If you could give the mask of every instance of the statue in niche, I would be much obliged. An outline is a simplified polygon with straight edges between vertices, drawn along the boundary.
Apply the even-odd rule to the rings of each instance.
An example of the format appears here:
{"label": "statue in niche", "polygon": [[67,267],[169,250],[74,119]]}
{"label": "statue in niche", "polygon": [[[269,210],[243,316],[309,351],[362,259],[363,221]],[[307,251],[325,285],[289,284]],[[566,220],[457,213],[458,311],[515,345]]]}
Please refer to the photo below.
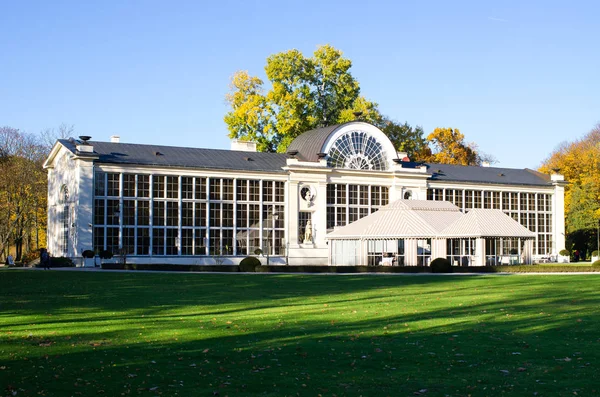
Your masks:
{"label": "statue in niche", "polygon": [[312,224],[310,219],[308,219],[305,226],[304,241],[304,243],[312,243]]}

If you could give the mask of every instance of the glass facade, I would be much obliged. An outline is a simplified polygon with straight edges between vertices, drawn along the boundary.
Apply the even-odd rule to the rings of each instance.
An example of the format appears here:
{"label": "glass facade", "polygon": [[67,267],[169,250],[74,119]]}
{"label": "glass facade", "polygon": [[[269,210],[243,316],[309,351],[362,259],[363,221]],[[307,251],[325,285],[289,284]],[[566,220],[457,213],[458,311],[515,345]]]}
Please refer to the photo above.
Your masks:
{"label": "glass facade", "polygon": [[552,195],[544,193],[513,192],[486,190],[460,189],[434,189],[427,190],[427,200],[443,200],[451,202],[460,208],[462,212],[467,212],[471,209],[480,208],[499,209],[536,234],[536,239],[534,244],[533,255],[549,255],[553,249],[552,232]]}
{"label": "glass facade", "polygon": [[389,204],[389,188],[386,186],[362,185],[344,184],[327,184],[327,229],[331,229],[337,226],[344,226],[368,215],[378,210],[382,206]]}
{"label": "glass facade", "polygon": [[94,222],[93,233],[94,249],[98,251],[106,249],[115,253],[123,251],[130,255],[185,256],[226,255],[248,255],[260,249],[264,253],[279,255],[283,252],[285,212],[285,181],[183,176],[96,172],[94,183]]}

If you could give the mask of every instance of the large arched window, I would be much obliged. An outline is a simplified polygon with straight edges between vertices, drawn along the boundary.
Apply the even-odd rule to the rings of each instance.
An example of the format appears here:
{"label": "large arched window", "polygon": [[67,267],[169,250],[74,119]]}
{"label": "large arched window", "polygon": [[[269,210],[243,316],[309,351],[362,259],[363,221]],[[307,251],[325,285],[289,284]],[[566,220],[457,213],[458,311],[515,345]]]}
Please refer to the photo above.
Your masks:
{"label": "large arched window", "polygon": [[345,133],[336,138],[329,150],[328,155],[328,166],[336,168],[356,169],[363,170],[388,170],[388,164],[387,154],[382,144],[373,136],[367,132],[359,130],[354,130]]}

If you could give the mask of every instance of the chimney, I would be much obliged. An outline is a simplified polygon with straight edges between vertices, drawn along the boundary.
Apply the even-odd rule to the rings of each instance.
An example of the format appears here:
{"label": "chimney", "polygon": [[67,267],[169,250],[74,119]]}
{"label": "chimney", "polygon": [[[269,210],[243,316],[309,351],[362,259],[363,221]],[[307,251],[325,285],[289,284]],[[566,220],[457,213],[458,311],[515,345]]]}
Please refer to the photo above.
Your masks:
{"label": "chimney", "polygon": [[233,140],[232,139],[231,146],[231,150],[234,151],[255,152],[257,152],[256,146],[256,142],[249,141]]}
{"label": "chimney", "polygon": [[112,135],[110,138],[111,143],[120,143],[120,136],[118,135]]}
{"label": "chimney", "polygon": [[400,161],[405,162],[409,162],[410,160],[407,154],[407,152],[397,152],[397,157]]}

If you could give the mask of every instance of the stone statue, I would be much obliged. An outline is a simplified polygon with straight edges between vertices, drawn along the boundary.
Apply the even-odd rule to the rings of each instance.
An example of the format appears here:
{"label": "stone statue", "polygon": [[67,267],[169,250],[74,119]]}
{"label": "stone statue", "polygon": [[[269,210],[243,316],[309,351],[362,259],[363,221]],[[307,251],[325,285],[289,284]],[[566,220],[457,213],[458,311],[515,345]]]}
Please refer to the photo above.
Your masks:
{"label": "stone statue", "polygon": [[312,243],[312,224],[310,219],[308,219],[305,226],[304,241],[304,243]]}

